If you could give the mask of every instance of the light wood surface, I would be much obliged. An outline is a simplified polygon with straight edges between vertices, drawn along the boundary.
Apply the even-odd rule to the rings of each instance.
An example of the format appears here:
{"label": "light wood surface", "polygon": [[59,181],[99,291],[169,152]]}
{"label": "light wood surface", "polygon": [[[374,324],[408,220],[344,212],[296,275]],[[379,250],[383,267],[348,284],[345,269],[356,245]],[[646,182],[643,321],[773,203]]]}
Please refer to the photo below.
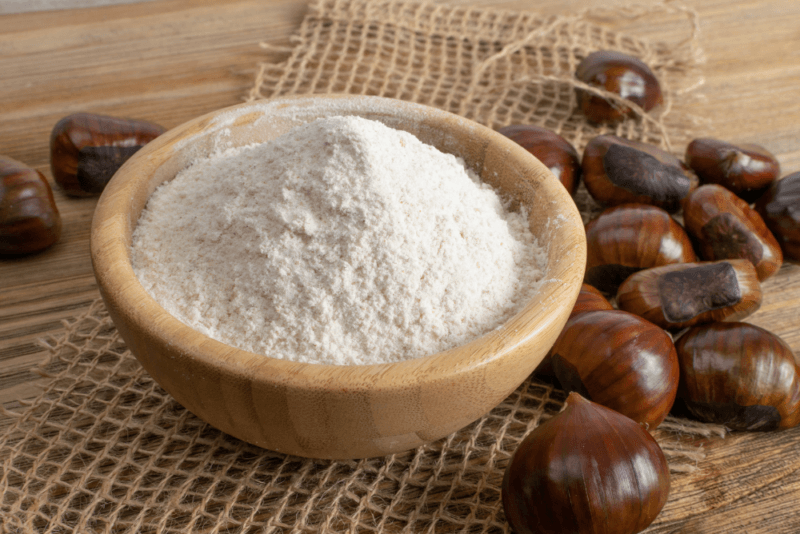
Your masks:
{"label": "light wood surface", "polygon": [[154,0],[0,0],[0,14],[6,14],[30,12],[50,10],[61,10],[79,8],[95,7],[149,1]]}
{"label": "light wood surface", "polygon": [[[205,115],[160,136],[131,158],[108,185],[98,203],[92,225],[91,252],[98,284],[110,315],[125,342],[152,377],[185,407],[216,427],[236,437],[271,450],[315,458],[365,458],[400,452],[448,435],[484,415],[508,396],[540,363],[565,324],[581,284],[587,251],[581,218],[567,191],[547,168],[517,144],[494,131],[438,109],[373,97],[284,98],[270,103],[253,102]],[[362,116],[411,133],[424,142],[460,157],[486,181],[527,208],[531,231],[539,243],[548,244],[548,261],[542,267],[542,286],[523,310],[506,324],[465,345],[435,355],[396,363],[356,366],[314,365],[262,357],[213,341],[170,316],[138,283],[131,264],[131,235],[150,194],[196,158],[206,156],[220,146],[233,147],[271,140],[305,122],[341,114]]]}
{"label": "light wood surface", "polygon": [[[50,129],[60,117],[79,110],[150,119],[170,128],[214,109],[238,103],[252,84],[255,63],[268,56],[256,44],[261,40],[284,46],[306,12],[306,2],[298,0],[160,0],[142,4],[0,17],[0,153],[35,166],[49,177],[47,141]],[[784,175],[800,170],[800,53],[800,3],[793,0],[685,0],[699,15],[699,42],[705,54],[703,100],[693,103],[692,111],[708,120],[701,133],[735,142],[758,142],[778,156]],[[696,473],[676,478],[670,500],[649,532],[670,533],[795,533],[800,531],[800,429],[773,434],[740,434],[706,441],[707,456]],[[45,355],[35,340],[59,333],[62,321],[86,309],[97,293],[89,259],[89,230],[95,199],[68,199],[56,192],[64,223],[62,241],[52,249],[33,257],[0,261],[0,399],[6,406],[35,395],[41,382],[30,371]],[[797,353],[800,349],[800,267],[790,264],[765,283],[765,302],[751,321],[781,335]],[[686,36],[686,16],[664,13],[653,17],[609,20],[612,27],[653,39],[676,42]],[[555,14],[610,4],[602,0],[476,1],[464,3]]]}

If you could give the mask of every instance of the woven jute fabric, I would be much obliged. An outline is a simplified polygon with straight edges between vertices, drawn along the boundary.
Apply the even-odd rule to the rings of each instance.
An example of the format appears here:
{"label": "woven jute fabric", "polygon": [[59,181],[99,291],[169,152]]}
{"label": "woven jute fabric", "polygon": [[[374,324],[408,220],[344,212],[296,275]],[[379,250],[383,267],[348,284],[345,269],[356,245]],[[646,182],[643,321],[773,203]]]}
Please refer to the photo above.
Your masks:
{"label": "woven jute fabric", "polygon": [[[529,379],[488,415],[449,437],[402,454],[356,461],[336,461],[303,459],[263,450],[222,433],[192,415],[161,389],[130,354],[98,300],[87,313],[66,325],[65,334],[48,345],[50,358],[42,367],[52,378],[44,393],[17,415],[11,428],[0,437],[0,487],[4,496],[0,508],[0,533],[176,533],[353,533],[432,532],[507,533],[499,491],[505,466],[523,437],[539,423],[559,412],[565,394],[547,383]],[[695,469],[704,454],[686,437],[709,436],[722,429],[670,417],[653,433],[667,456],[673,476]]]}
{"label": "woven jute fabric", "polygon": [[[693,100],[694,90],[704,82],[697,65],[703,60],[697,37],[699,25],[696,14],[679,3],[667,2],[644,5],[632,4],[616,10],[585,10],[572,16],[543,17],[533,13],[519,13],[440,4],[353,0],[323,0],[311,5],[285,62],[260,64],[250,100],[300,94],[335,93],[374,95],[407,100],[453,112],[495,129],[512,124],[533,124],[551,129],[571,142],[581,154],[587,142],[597,135],[612,134],[657,146],[680,155],[700,119],[685,112]],[[638,58],[650,66],[662,85],[664,104],[649,113],[613,94],[578,81],[574,75],[578,63],[590,53],[599,50],[617,50]],[[651,42],[609,29],[595,20],[655,16],[667,12],[685,15],[685,34],[674,43]],[[634,117],[613,125],[589,123],[577,107],[576,88],[606,97],[609,101],[633,109]],[[581,185],[575,197],[585,222],[599,213],[600,208]]]}
{"label": "woven jute fabric", "polygon": [[[509,533],[502,511],[499,486],[508,461],[525,434],[560,411],[565,395],[553,385],[529,378],[498,407],[468,427],[444,439],[401,454],[357,461],[323,461],[297,458],[259,449],[215,430],[181,407],[146,374],[124,345],[99,300],[83,315],[65,324],[63,336],[47,341],[49,357],[40,370],[50,378],[42,394],[19,410],[4,413],[14,419],[0,437],[0,532],[16,533],[257,533],[447,533]],[[586,12],[570,17],[541,18],[535,15],[427,4],[326,0],[312,5],[283,63],[261,65],[250,98],[264,98],[295,94],[339,92],[388,96],[436,106],[494,127],[515,123],[541,124],[562,134],[580,150],[593,135],[610,132],[675,150],[683,141],[691,120],[674,104],[692,84],[696,57],[692,39],[674,46],[651,43],[607,30]],[[651,65],[662,82],[666,99],[663,108],[610,127],[590,126],[575,108],[573,72],[581,57],[597,49],[616,49],[635,55]],[[697,468],[704,455],[695,438],[722,433],[722,428],[669,418],[653,433],[667,455],[673,477]],[[583,190],[582,210],[586,218],[594,208]],[[681,10],[680,5],[660,4],[641,10]],[[697,25],[687,11],[688,34]]]}

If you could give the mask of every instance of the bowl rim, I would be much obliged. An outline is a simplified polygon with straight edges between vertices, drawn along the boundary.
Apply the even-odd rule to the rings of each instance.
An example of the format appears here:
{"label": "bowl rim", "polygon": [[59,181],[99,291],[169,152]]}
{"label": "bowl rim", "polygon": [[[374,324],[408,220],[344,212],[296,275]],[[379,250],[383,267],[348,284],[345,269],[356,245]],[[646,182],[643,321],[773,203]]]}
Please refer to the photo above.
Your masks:
{"label": "bowl rim", "polygon": [[[586,244],[580,215],[571,197],[550,170],[518,144],[493,130],[463,117],[429,106],[381,97],[339,94],[294,96],[248,102],[216,110],[179,125],[144,146],[121,167],[106,187],[97,204],[91,227],[91,256],[94,273],[107,307],[122,310],[135,327],[167,342],[180,353],[222,372],[251,381],[290,384],[294,387],[314,390],[369,391],[417,387],[420,383],[455,380],[460,375],[495,362],[536,337],[561,317],[551,309],[558,308],[555,297],[560,294],[573,304],[580,289],[586,257]],[[549,258],[548,262],[555,261],[563,275],[557,279],[546,278],[535,298],[506,323],[465,344],[436,353],[397,362],[354,365],[295,362],[243,350],[213,339],[178,320],[157,303],[138,281],[130,263],[130,238],[141,210],[133,218],[131,197],[150,185],[152,172],[198,135],[216,132],[228,125],[255,120],[272,111],[298,106],[313,106],[318,102],[333,100],[351,107],[353,112],[389,109],[406,117],[431,116],[486,135],[513,159],[521,161],[546,177],[543,186],[560,206],[558,235],[570,239],[565,248],[574,252],[573,258]],[[111,262],[115,257],[128,258],[122,265]]]}

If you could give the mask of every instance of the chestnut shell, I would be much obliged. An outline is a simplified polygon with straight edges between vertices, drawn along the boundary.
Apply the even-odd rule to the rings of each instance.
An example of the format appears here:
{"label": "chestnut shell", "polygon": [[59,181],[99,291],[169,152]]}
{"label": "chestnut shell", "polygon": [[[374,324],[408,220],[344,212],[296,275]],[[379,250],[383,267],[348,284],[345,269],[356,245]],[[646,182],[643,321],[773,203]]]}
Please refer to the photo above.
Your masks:
{"label": "chestnut shell", "polygon": [[713,262],[698,262],[661,266],[641,271],[631,276],[620,286],[617,296],[617,302],[620,309],[636,314],[663,328],[676,330],[702,323],[721,321],[735,321],[745,318],[759,309],[762,301],[762,290],[755,268],[748,260],[732,259]]}
{"label": "chestnut shell", "polygon": [[564,391],[575,391],[595,402],[617,411],[654,429],[663,421],[673,404],[678,386],[678,364],[674,345],[669,335],[662,329],[640,317],[621,310],[583,312],[569,320],[551,351],[553,369]]}
{"label": "chestnut shell", "polygon": [[66,193],[73,196],[90,196],[99,194],[119,167],[143,146],[163,133],[165,129],[161,126],[147,121],[128,119],[89,113],[75,113],[61,119],[53,128],[50,138],[50,159],[53,178]]}
{"label": "chestnut shell", "polygon": [[38,252],[51,246],[58,241],[61,233],[61,218],[51,188],[42,173],[18,161],[4,156],[0,156],[0,255],[17,255]]}
{"label": "chestnut shell", "polygon": [[642,204],[624,204],[606,210],[586,225],[587,251],[587,265],[585,277],[586,282],[606,292],[613,293],[626,278],[635,272],[647,268],[676,263],[693,262],[697,259],[690,239],[682,227],[666,211],[654,206]]}
{"label": "chestnut shell", "polygon": [[779,243],[783,252],[787,258],[796,261],[800,261],[800,171],[788,175],[772,184],[765,194],[755,203],[755,209],[760,215]]}
{"label": "chestnut shell", "polygon": [[497,130],[502,134],[511,139],[527,150],[553,172],[571,195],[575,195],[582,171],[578,152],[566,139],[549,129],[533,125],[510,125]]}
{"label": "chestnut shell", "polygon": [[780,175],[780,165],[775,156],[760,145],[750,144],[737,145],[712,138],[701,138],[693,140],[687,147],[684,161],[698,176],[701,182],[722,185],[747,202],[752,204]]}
{"label": "chestnut shell", "polygon": [[755,266],[760,280],[764,280],[777,272],[782,264],[783,256],[779,245],[759,214],[744,201],[723,187],[715,184],[707,184],[700,187],[689,195],[684,205],[684,218],[685,228],[696,244],[695,248],[703,259],[711,261],[716,260],[740,258],[749,260]]}
{"label": "chestnut shell", "polygon": [[676,343],[681,372],[681,379],[678,395],[692,414],[702,421],[724,425],[735,430],[770,430],[791,428],[800,423],[800,366],[788,345],[777,336],[762,328],[748,323],[713,323],[691,328]]}
{"label": "chestnut shell", "polygon": [[[576,71],[577,79],[589,85],[604,89],[636,104],[647,111],[662,103],[663,97],[659,82],[649,66],[637,58],[617,51],[597,51],[586,56],[578,65]],[[617,102],[611,102],[607,99],[579,88],[576,92],[579,107],[589,120],[596,123],[615,122],[634,114],[632,109]]]}
{"label": "chestnut shell", "polygon": [[[615,309],[600,291],[590,285],[584,283],[581,287],[577,300],[570,314],[568,320],[576,316],[590,311],[607,310],[611,310]],[[552,365],[552,348],[535,370],[536,375],[542,377],[555,377]]]}
{"label": "chestnut shell", "polygon": [[529,433],[518,447],[505,471],[501,495],[506,518],[516,534],[546,533],[634,534],[646,528],[658,515],[668,499],[670,487],[670,479],[667,461],[657,442],[639,425],[625,416],[571,393],[567,399],[564,410]]}
{"label": "chestnut shell", "polygon": [[685,172],[682,162],[670,154],[652,145],[638,142],[608,134],[598,136],[589,141],[584,150],[582,161],[583,179],[589,193],[599,204],[610,206],[631,203],[654,205],[671,212],[681,209],[681,203],[699,184],[697,177],[690,173]]}
{"label": "chestnut shell", "polygon": [[599,290],[589,284],[583,283],[580,290],[575,304],[570,314],[569,319],[582,313],[590,311],[605,310],[611,310],[614,308],[611,304]]}

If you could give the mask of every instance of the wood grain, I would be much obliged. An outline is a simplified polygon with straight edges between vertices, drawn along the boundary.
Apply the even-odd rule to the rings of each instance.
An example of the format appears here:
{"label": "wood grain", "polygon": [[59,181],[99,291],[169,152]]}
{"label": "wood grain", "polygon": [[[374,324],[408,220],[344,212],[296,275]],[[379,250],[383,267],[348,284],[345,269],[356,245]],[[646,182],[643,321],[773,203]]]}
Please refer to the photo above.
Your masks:
{"label": "wood grain", "polygon": [[[37,168],[53,183],[49,167],[49,133],[58,120],[71,112],[86,111],[138,118],[149,118],[169,128],[216,109],[241,102],[252,84],[256,62],[266,57],[258,43],[266,39],[276,45],[285,45],[307,9],[303,2],[164,1],[112,7],[0,16],[0,66],[7,74],[0,78],[0,152]],[[69,198],[53,186],[63,223],[61,240],[54,247],[34,256],[0,260],[0,366],[11,366],[16,372],[0,375],[0,402],[7,403],[30,396],[19,385],[27,380],[34,387],[40,380],[23,372],[40,362],[45,354],[36,339],[60,332],[62,320],[74,317],[98,297],[89,259],[89,230],[96,199]]]}
{"label": "wood grain", "polygon": [[[56,120],[73,111],[89,111],[148,119],[170,128],[198,115],[241,101],[252,83],[255,62],[267,58],[258,41],[286,46],[307,9],[305,0],[158,0],[144,4],[0,16],[0,153],[37,167],[49,178],[47,138]],[[758,143],[777,155],[784,175],[800,170],[800,104],[797,82],[800,77],[800,3],[793,0],[684,0],[699,13],[699,42],[705,55],[703,98],[689,103],[691,111],[703,119],[700,134],[736,142]],[[800,531],[800,446],[800,428],[774,434],[740,434],[705,442],[708,456],[697,473],[676,477],[671,499],[649,532],[705,534],[731,532],[795,534]],[[36,395],[38,382],[30,370],[44,357],[36,339],[60,333],[61,321],[82,312],[97,295],[88,254],[89,227],[95,203],[94,199],[67,199],[56,190],[56,199],[65,224],[62,239],[54,248],[33,257],[0,261],[0,401],[7,405]],[[792,263],[764,282],[765,300],[751,321],[782,336],[796,352],[800,351],[800,267]],[[617,29],[656,40],[676,43],[687,36],[686,14],[662,11],[655,16],[634,18],[609,17],[605,22]],[[574,13],[581,9],[625,5],[629,0],[538,0],[535,4],[522,0],[458,0],[463,4],[538,11],[547,14]]]}

